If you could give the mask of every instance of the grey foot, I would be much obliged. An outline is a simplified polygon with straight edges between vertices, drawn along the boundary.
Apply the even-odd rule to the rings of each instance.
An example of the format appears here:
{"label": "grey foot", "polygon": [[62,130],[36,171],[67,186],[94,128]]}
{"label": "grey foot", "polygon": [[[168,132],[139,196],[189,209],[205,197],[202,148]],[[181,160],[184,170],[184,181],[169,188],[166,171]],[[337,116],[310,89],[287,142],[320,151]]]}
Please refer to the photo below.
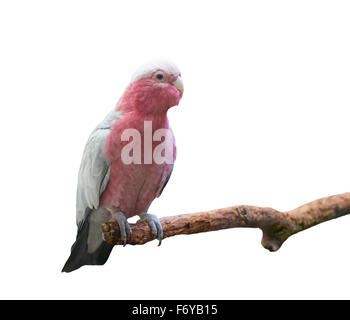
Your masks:
{"label": "grey foot", "polygon": [[111,221],[117,221],[118,224],[120,229],[121,235],[121,237],[123,241],[123,246],[125,246],[127,242],[127,238],[131,239],[132,231],[128,222],[126,218],[122,212],[116,212],[111,214]]}
{"label": "grey foot", "polygon": [[160,241],[159,242],[158,246],[160,246],[163,238],[164,237],[163,230],[162,226],[159,220],[156,215],[145,213],[141,213],[143,214],[139,214],[140,220],[141,221],[146,221],[149,225],[155,238],[156,238]]}

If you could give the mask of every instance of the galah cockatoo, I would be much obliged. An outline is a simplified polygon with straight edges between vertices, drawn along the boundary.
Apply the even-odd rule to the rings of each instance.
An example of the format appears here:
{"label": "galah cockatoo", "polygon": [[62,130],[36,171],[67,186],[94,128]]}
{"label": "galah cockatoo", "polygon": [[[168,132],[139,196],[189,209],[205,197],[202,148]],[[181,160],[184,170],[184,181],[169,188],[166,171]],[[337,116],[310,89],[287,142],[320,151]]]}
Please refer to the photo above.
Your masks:
{"label": "galah cockatoo", "polygon": [[179,104],[184,90],[180,71],[173,63],[163,60],[150,62],[140,67],[133,75],[131,81],[116,106],[95,129],[90,136],[84,150],[78,177],[76,209],[76,220],[78,228],[76,240],[71,249],[71,254],[62,270],[64,272],[70,272],[84,265],[102,265],[107,261],[113,246],[104,241],[101,229],[101,224],[107,221],[116,221],[120,228],[122,239],[125,245],[132,232],[127,219],[136,215],[142,220],[148,222],[154,235],[158,239],[160,244],[163,237],[163,232],[161,224],[156,216],[148,213],[148,209],[154,199],[160,195],[168,181],[172,171],[176,155],[176,148],[173,134],[169,126],[167,115],[168,109]]}

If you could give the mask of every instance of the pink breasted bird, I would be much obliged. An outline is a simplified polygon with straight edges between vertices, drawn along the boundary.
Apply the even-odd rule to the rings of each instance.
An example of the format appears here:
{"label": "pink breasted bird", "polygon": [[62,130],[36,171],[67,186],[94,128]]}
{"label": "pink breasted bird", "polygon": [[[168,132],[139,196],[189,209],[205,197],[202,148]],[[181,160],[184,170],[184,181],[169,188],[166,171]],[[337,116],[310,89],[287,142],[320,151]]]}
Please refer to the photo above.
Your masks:
{"label": "pink breasted bird", "polygon": [[[168,109],[179,104],[183,93],[183,84],[180,71],[172,62],[164,60],[150,62],[140,67],[133,75],[131,81],[116,106],[95,129],[90,136],[84,150],[78,177],[76,209],[76,220],[78,228],[77,237],[71,249],[71,253],[62,271],[67,272],[73,271],[84,265],[102,265],[107,261],[113,246],[104,241],[101,229],[101,223],[108,221],[117,221],[121,231],[121,236],[125,245],[132,232],[127,219],[136,215],[149,224],[154,235],[158,239],[160,244],[163,237],[163,232],[161,224],[156,216],[148,213],[148,209],[154,199],[161,194],[170,177],[176,155],[176,148],[173,134],[169,126],[167,115]],[[122,137],[130,129],[140,133],[141,161],[127,162],[123,161],[123,148],[131,142]],[[147,142],[146,123],[151,131],[151,136],[160,130],[168,131],[167,143],[163,143],[163,153],[168,151],[172,156],[171,161],[154,161],[152,155],[163,140]]]}

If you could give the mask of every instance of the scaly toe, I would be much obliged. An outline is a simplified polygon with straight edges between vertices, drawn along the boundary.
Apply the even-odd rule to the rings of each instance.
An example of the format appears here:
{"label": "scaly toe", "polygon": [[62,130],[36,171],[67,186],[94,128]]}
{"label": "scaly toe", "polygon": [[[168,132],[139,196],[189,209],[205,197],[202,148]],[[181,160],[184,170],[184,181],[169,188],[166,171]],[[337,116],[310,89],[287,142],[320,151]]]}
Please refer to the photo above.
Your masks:
{"label": "scaly toe", "polygon": [[131,239],[132,231],[130,226],[126,218],[122,212],[116,212],[112,214],[112,220],[110,221],[117,221],[117,223],[118,223],[121,235],[121,238],[123,242],[123,246],[125,246],[127,243],[127,239]]}
{"label": "scaly toe", "polygon": [[146,221],[149,225],[151,229],[152,233],[157,240],[158,238],[159,243],[158,246],[160,246],[164,237],[164,234],[162,226],[157,216],[150,214],[144,213],[139,215],[141,221]]}

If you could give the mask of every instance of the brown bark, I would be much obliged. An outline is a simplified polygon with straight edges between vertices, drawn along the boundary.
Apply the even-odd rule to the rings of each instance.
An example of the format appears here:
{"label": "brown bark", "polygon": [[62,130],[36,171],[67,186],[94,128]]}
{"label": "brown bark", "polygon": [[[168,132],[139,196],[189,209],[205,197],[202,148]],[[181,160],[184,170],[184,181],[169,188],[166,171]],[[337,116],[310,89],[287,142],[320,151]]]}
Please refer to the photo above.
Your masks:
{"label": "brown bark", "polygon": [[[174,216],[159,218],[164,231],[164,238],[182,234],[191,234],[238,227],[247,227],[260,228],[263,232],[262,245],[267,249],[271,251],[277,251],[286,239],[296,233],[318,224],[350,213],[350,192],[320,199],[303,205],[293,210],[285,212],[281,212],[271,208],[266,208],[246,205],[236,206],[204,212],[189,214],[183,214]],[[128,243],[133,245],[142,244],[154,240],[151,230],[146,222],[141,222],[134,224],[130,224],[132,231],[132,236]],[[109,222],[101,225],[105,240],[110,243],[116,245],[122,244],[119,228],[117,222]]]}

